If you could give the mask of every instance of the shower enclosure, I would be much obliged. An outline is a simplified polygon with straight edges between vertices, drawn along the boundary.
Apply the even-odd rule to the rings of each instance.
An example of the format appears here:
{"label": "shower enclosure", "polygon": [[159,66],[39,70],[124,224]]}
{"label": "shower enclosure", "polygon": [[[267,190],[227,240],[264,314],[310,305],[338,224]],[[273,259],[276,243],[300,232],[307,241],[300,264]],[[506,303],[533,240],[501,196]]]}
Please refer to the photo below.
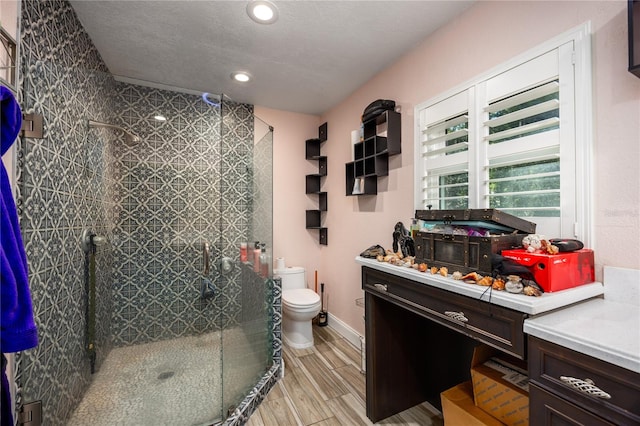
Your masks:
{"label": "shower enclosure", "polygon": [[[253,106],[230,101],[226,96],[188,94],[115,81],[99,60],[87,60],[82,67],[28,60],[26,55],[21,79],[23,112],[43,115],[44,139],[22,138],[18,155],[19,211],[29,265],[34,314],[39,330],[40,346],[17,356],[17,407],[40,400],[45,425],[82,424],[188,425],[242,422],[276,378],[279,364],[279,289],[269,273],[265,276],[254,270],[252,263],[240,261],[240,243],[263,243],[270,258],[272,245],[272,128],[253,115]],[[167,121],[157,121],[152,117],[162,114]]]}

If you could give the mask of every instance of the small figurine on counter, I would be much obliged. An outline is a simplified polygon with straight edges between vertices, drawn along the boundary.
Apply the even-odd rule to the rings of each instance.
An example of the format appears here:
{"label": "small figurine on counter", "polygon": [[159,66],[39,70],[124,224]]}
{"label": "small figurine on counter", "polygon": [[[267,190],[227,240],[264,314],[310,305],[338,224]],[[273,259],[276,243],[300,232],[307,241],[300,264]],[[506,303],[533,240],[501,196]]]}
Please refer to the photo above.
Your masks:
{"label": "small figurine on counter", "polygon": [[393,251],[396,252],[400,251],[404,257],[411,256],[415,256],[415,249],[414,242],[408,231],[402,222],[398,222],[394,227],[393,238]]}

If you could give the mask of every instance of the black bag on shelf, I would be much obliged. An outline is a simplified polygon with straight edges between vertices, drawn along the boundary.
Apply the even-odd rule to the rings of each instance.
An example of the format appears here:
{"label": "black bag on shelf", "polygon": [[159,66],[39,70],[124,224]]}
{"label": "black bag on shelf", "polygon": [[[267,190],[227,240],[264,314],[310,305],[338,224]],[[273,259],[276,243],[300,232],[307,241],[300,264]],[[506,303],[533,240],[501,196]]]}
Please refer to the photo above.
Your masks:
{"label": "black bag on shelf", "polygon": [[362,122],[367,121],[379,115],[385,111],[395,109],[395,101],[391,100],[378,99],[367,106],[364,111],[362,117]]}
{"label": "black bag on shelf", "polygon": [[582,249],[584,245],[581,241],[573,239],[552,239],[548,241],[553,245],[559,248],[559,252],[570,252]]}

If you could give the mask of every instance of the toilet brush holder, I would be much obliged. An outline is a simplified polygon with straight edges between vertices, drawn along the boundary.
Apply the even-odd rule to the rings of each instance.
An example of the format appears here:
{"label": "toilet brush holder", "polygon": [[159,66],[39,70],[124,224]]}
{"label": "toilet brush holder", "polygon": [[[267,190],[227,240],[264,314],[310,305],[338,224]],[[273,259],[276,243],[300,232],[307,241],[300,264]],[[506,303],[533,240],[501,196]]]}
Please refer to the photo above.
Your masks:
{"label": "toilet brush holder", "polygon": [[324,283],[321,283],[321,309],[318,315],[317,320],[317,325],[323,327],[328,325],[328,314],[324,306]]}
{"label": "toilet brush holder", "polygon": [[328,313],[325,311],[320,311],[317,318],[317,325],[323,327],[328,325]]}

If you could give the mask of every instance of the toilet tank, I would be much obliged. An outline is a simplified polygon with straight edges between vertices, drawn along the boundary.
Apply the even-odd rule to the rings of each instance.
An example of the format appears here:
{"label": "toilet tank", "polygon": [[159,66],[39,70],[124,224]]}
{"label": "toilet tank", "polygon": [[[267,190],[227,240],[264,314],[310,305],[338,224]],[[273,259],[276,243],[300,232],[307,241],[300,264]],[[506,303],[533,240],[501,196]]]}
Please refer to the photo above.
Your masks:
{"label": "toilet tank", "polygon": [[282,286],[282,291],[293,289],[301,289],[306,288],[305,269],[302,267],[287,267],[283,269],[275,269],[273,273],[281,278]]}

